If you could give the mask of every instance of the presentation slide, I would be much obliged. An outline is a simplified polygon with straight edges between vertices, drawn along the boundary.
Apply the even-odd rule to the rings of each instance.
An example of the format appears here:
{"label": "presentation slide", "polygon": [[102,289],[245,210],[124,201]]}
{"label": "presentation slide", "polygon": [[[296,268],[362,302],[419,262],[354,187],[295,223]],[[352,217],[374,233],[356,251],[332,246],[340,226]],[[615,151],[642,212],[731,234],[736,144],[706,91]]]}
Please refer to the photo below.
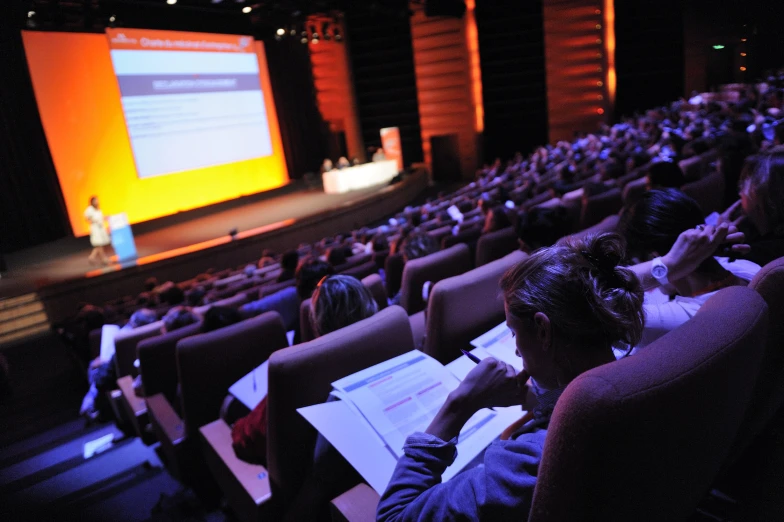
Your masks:
{"label": "presentation slide", "polygon": [[108,30],[113,67],[118,82],[125,119],[139,177],[143,178],[268,156],[272,151],[257,58],[251,37],[236,37],[234,42],[217,42],[196,37],[185,38],[175,33],[152,38],[135,32]]}
{"label": "presentation slide", "polygon": [[247,36],[191,33],[130,29],[108,29],[106,35],[23,31],[23,39],[37,103],[74,234],[81,237],[90,231],[82,215],[92,195],[99,196],[105,215],[126,212],[130,223],[137,223],[282,186],[288,179],[263,45]]}

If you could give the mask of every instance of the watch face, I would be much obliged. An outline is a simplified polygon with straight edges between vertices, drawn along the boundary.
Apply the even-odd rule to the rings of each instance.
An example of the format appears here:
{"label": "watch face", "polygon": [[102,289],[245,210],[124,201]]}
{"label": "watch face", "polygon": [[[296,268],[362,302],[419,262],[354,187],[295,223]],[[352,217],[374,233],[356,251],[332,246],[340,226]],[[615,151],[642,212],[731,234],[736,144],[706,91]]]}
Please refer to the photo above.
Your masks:
{"label": "watch face", "polygon": [[666,277],[668,271],[665,265],[657,265],[653,266],[651,271],[654,277],[657,278],[661,278]]}

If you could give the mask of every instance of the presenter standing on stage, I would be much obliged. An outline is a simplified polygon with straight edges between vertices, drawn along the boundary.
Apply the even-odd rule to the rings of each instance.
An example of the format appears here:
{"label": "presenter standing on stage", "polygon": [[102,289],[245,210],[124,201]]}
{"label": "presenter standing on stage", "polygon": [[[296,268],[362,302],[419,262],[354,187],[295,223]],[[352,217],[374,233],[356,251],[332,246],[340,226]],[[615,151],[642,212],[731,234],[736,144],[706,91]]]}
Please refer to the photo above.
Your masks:
{"label": "presenter standing on stage", "polygon": [[90,242],[93,248],[88,260],[90,264],[109,264],[109,257],[106,252],[106,248],[111,242],[109,234],[104,223],[105,219],[103,213],[100,209],[98,197],[93,195],[90,199],[90,204],[84,212],[84,217],[90,224]]}

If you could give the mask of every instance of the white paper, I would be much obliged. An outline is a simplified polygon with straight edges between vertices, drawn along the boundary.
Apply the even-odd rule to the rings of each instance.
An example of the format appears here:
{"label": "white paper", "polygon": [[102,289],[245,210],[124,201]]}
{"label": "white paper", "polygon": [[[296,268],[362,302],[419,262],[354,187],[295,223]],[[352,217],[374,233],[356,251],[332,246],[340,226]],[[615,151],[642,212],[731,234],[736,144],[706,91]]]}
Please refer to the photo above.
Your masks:
{"label": "white paper", "polygon": [[[379,494],[383,494],[392,476],[398,459],[388,447],[376,444],[376,435],[366,420],[355,413],[350,406],[343,401],[335,401],[298,409],[298,412],[326,438]],[[456,460],[444,473],[441,480],[446,481],[458,474],[510,425],[525,414],[519,407],[498,408],[494,413],[486,409],[476,415],[481,418],[471,421],[476,430],[460,438],[457,446],[458,452]]]}
{"label": "white paper", "polygon": [[110,433],[99,438],[85,443],[83,447],[83,458],[87,459],[110,448],[113,444],[114,438],[114,434]]}
{"label": "white paper", "polygon": [[268,387],[268,361],[266,361],[236,382],[228,389],[229,393],[239,400],[252,411],[267,395]]}
{"label": "white paper", "polygon": [[[421,352],[415,350],[359,372],[335,382],[333,386],[353,402],[373,429],[378,432],[397,457],[402,456],[405,439],[412,433],[425,430],[446,400],[448,394],[458,386],[459,380],[434,359]],[[469,432],[482,416],[475,416],[465,425],[464,430]]]}
{"label": "white paper", "polygon": [[512,332],[504,322],[470,342],[472,346],[483,348],[489,355],[497,359],[513,366],[518,372],[523,370],[523,366],[522,359],[516,355],[516,343]]}
{"label": "white paper", "polygon": [[451,218],[461,224],[464,218],[464,216],[463,215],[455,205],[451,205],[451,206],[447,208],[447,212]]}
{"label": "white paper", "polygon": [[102,326],[101,336],[100,357],[102,361],[108,362],[115,353],[116,349],[115,343],[115,339],[120,330],[119,326],[112,324],[107,324]]}
{"label": "white paper", "polygon": [[[464,380],[468,373],[478,364],[470,359],[466,355],[461,355],[460,357],[444,366],[448,370],[460,381]],[[468,352],[481,360],[491,356],[482,348],[476,348]]]}

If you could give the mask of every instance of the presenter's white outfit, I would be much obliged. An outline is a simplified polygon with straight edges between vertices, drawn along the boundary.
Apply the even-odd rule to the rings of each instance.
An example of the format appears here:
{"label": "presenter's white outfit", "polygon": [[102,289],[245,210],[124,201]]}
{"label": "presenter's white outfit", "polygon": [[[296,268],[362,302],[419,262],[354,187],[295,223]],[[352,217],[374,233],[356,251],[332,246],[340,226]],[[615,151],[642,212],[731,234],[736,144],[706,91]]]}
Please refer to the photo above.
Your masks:
{"label": "presenter's white outfit", "polygon": [[109,234],[104,224],[104,217],[102,211],[90,205],[84,212],[84,216],[90,223],[90,242],[93,247],[101,247],[109,245],[111,241]]}

